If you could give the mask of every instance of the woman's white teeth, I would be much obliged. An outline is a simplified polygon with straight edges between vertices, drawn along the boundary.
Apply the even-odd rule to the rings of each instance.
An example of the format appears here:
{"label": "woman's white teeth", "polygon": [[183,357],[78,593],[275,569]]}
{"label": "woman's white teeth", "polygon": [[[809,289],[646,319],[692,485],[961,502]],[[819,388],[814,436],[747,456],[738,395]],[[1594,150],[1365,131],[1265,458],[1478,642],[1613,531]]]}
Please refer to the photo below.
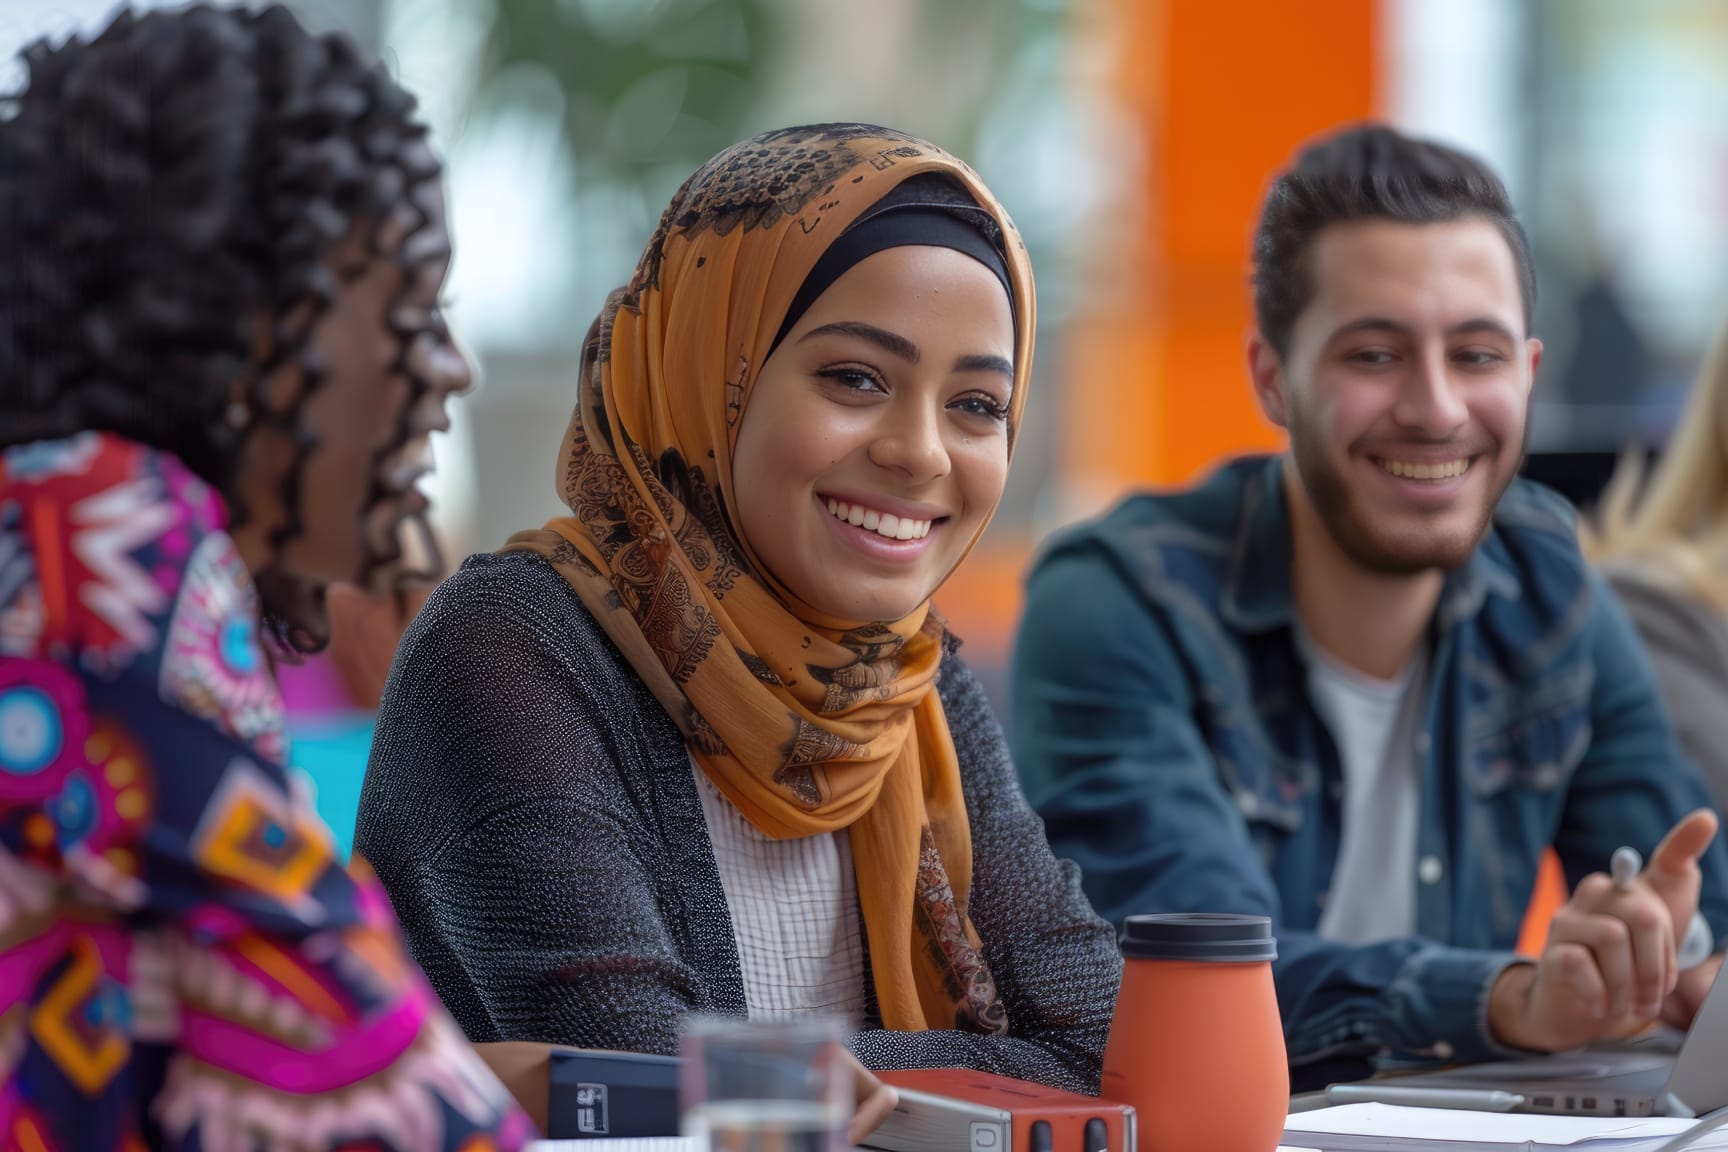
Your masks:
{"label": "woman's white teeth", "polygon": [[1422,480],[1447,480],[1461,475],[1470,468],[1471,458],[1467,457],[1442,463],[1417,463],[1383,459],[1379,461],[1381,467],[1392,475],[1407,479]]}
{"label": "woman's white teeth", "polygon": [[899,517],[830,498],[825,502],[829,512],[837,518],[888,538],[902,541],[922,538],[929,534],[933,521]]}

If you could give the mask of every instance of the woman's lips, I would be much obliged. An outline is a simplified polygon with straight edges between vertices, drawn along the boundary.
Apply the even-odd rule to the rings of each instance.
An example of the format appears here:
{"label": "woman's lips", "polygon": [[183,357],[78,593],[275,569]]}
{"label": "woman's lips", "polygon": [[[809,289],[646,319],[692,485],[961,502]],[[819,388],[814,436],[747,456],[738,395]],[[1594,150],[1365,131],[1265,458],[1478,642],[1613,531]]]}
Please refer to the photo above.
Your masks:
{"label": "woman's lips", "polygon": [[828,496],[824,501],[830,516],[866,531],[874,532],[889,540],[915,540],[928,535],[936,518],[918,518],[908,515],[897,515],[893,512],[880,510],[860,502],[851,502]]}
{"label": "woman's lips", "polygon": [[[897,518],[894,526],[895,536],[883,534],[882,513],[876,511],[876,522],[873,528],[865,528],[866,516],[861,514],[859,523],[852,523],[851,515],[852,506],[836,500],[819,498],[818,502],[837,535],[851,546],[875,558],[903,561],[911,559],[923,553],[934,538],[934,533],[942,527],[943,519],[919,521]],[[919,535],[902,537],[898,534],[902,531],[918,531]],[[843,504],[849,514],[844,518],[837,514]]]}

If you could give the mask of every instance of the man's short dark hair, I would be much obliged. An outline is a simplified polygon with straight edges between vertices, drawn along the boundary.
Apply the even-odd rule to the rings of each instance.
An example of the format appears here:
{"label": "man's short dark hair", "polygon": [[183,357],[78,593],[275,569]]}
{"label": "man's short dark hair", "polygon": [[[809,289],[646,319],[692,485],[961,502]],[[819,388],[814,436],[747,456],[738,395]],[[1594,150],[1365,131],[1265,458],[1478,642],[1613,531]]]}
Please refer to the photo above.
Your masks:
{"label": "man's short dark hair", "polygon": [[1280,357],[1286,355],[1293,325],[1314,294],[1306,259],[1316,235],[1328,225],[1362,219],[1382,219],[1415,224],[1438,223],[1474,216],[1494,223],[1511,249],[1518,277],[1526,330],[1531,327],[1537,288],[1528,239],[1516,218],[1503,183],[1488,166],[1476,158],[1446,146],[1409,137],[1382,125],[1365,125],[1348,129],[1308,145],[1273,183],[1267,195],[1253,242],[1254,305],[1258,329]]}

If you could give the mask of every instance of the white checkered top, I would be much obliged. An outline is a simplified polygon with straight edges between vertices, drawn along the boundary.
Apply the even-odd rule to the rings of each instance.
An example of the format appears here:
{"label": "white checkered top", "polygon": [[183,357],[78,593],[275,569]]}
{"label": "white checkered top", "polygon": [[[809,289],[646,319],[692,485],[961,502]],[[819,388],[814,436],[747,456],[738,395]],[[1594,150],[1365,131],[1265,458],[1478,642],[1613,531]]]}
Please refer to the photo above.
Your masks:
{"label": "white checkered top", "polygon": [[770,839],[752,825],[692,761],[692,765],[737,945],[748,1013],[751,1019],[776,1019],[808,1014],[834,1015],[860,1023],[865,1011],[862,931],[849,834],[845,831],[784,840]]}

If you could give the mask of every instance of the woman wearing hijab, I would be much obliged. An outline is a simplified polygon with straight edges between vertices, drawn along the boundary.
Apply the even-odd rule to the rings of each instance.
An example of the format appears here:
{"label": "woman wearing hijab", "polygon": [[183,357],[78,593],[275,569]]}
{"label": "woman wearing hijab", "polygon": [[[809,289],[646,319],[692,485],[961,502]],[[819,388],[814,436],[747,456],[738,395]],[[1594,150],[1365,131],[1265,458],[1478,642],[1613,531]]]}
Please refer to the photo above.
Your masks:
{"label": "woman wearing hijab", "polygon": [[385,589],[405,575],[398,540],[426,509],[415,489],[428,431],[444,426],[445,400],[469,386],[469,371],[436,310],[449,253],[439,169],[410,97],[342,37],[312,37],[280,6],[253,12],[199,6],[117,17],[99,36],[26,50],[26,81],[0,125],[0,528],[0,1147],[55,1152],[359,1148],[408,1152],[500,1152],[526,1143],[528,1124],[407,961],[383,890],[364,870],[344,870],[307,794],[291,780],[270,640],[306,652],[327,632],[321,592],[336,580]]}
{"label": "woman wearing hijab", "polygon": [[998,725],[930,599],[978,538],[999,501],[1030,375],[1035,305],[1026,251],[1005,212],[968,167],[927,142],[869,125],[825,125],[772,132],[728,149],[695,173],[669,206],[628,288],[613,296],[591,330],[556,480],[572,514],[514,537],[500,555],[473,557],[433,595],[401,646],[381,710],[356,841],[384,880],[418,959],[473,1040],[525,1039],[653,1052],[676,1051],[681,1017],[693,1011],[775,1018],[819,1011],[863,1021],[850,1047],[868,1068],[971,1067],[1094,1093],[1120,966],[1109,927],[1089,911],[1072,866],[1055,860],[1018,789]]}

